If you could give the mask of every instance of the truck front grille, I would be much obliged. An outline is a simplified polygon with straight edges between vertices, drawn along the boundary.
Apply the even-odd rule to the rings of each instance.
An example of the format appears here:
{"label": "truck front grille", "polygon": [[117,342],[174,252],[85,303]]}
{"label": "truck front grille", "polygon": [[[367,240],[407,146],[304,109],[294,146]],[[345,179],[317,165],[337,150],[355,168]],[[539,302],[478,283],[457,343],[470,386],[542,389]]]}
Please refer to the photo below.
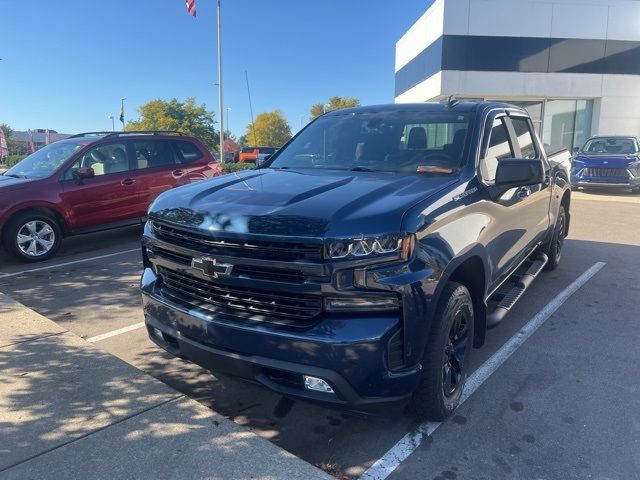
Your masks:
{"label": "truck front grille", "polygon": [[323,248],[321,244],[312,244],[285,242],[259,241],[246,241],[235,239],[214,237],[204,234],[152,221],[153,233],[160,239],[192,249],[211,254],[273,260],[292,261],[301,260],[318,261],[322,259]]}
{"label": "truck front grille", "polygon": [[164,267],[158,267],[158,273],[162,280],[161,292],[167,294],[194,308],[224,313],[239,314],[244,317],[254,320],[273,321],[277,323],[286,323],[309,320],[321,313],[322,305],[321,297],[316,295],[276,292],[236,286],[225,285],[206,280],[181,272],[174,271]]}
{"label": "truck front grille", "polygon": [[589,177],[628,177],[629,175],[627,170],[622,168],[600,168],[588,167],[583,169],[582,176]]}
{"label": "truck front grille", "polygon": [[[245,277],[251,279],[264,279],[272,281],[295,283],[301,284],[305,282],[305,277],[300,270],[263,267],[253,265],[237,264],[233,267],[231,275],[234,277]],[[193,258],[192,255],[188,255],[166,249],[160,247],[155,246],[146,248],[156,257],[163,258],[182,265],[190,266]]]}

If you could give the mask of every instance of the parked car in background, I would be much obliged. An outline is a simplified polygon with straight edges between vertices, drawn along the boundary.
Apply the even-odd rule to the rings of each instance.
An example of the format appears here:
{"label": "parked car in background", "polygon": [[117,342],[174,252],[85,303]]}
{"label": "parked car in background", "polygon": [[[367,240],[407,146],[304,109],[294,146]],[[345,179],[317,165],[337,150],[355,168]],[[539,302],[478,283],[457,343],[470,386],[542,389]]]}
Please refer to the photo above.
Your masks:
{"label": "parked car in background", "polygon": [[572,188],[611,187],[629,189],[635,192],[640,192],[640,146],[637,138],[632,136],[596,136],[589,139],[582,148],[577,150],[572,162],[571,177]]}
{"label": "parked car in background", "polygon": [[151,132],[89,133],[75,135],[44,147],[27,157],[0,176],[0,234],[4,248],[17,259],[28,261],[42,261],[54,255],[64,236],[140,223],[144,220],[149,205],[161,193],[174,187],[213,177],[222,173],[219,164],[198,139],[175,132]]}
{"label": "parked car in background", "polygon": [[276,147],[243,147],[240,152],[239,158],[239,162],[256,162],[259,155],[270,155],[276,152],[279,149]]}
{"label": "parked car in background", "polygon": [[410,402],[422,418],[441,421],[458,406],[469,370],[471,349],[483,345],[487,329],[500,323],[544,268],[557,268],[570,221],[569,153],[564,149],[547,156],[524,109],[501,103],[452,103],[401,104],[338,110],[319,117],[258,168],[213,180],[205,185],[191,185],[161,195],[150,208],[144,235],[142,288],[145,318],[150,338],[171,353],[211,369],[247,379],[282,394],[356,411],[388,415]]}

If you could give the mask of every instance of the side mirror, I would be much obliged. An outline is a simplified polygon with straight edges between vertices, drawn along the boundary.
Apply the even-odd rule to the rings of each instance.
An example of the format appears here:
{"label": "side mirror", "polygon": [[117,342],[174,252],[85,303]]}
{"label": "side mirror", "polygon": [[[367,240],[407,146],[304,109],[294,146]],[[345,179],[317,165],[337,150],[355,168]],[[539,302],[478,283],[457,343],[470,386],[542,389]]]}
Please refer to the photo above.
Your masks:
{"label": "side mirror", "polygon": [[79,168],[73,172],[73,176],[77,184],[82,184],[85,179],[93,178],[95,176],[95,172],[93,168],[88,167],[86,168]]}
{"label": "side mirror", "polygon": [[579,153],[580,149],[580,147],[573,147],[572,152],[572,153],[577,154]]}
{"label": "side mirror", "polygon": [[540,184],[544,182],[545,176],[543,161],[540,159],[504,159],[499,161],[496,173],[495,185],[500,187],[506,190],[510,188]]}
{"label": "side mirror", "polygon": [[270,159],[272,155],[266,155],[263,157],[257,157],[256,160],[256,166],[260,166],[265,163]]}

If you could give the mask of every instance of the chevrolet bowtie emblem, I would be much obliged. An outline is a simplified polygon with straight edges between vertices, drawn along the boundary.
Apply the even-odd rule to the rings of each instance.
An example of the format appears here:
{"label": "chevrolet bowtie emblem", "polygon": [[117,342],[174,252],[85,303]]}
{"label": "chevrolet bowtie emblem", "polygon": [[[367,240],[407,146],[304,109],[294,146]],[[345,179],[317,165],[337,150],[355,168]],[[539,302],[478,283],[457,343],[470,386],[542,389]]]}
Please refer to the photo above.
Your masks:
{"label": "chevrolet bowtie emblem", "polygon": [[220,276],[229,276],[233,268],[233,264],[228,264],[218,263],[215,258],[205,257],[198,258],[193,258],[191,264],[192,268],[202,271],[205,275],[213,278],[217,278]]}

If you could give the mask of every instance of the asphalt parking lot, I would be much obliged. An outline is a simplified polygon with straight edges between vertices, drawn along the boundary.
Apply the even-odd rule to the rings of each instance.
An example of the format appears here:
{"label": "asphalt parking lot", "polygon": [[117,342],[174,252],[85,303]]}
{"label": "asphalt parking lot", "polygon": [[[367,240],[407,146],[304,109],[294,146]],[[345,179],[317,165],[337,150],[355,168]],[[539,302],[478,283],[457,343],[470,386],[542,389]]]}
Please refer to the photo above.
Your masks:
{"label": "asphalt parking lot", "polygon": [[[493,372],[443,425],[416,425],[408,414],[395,420],[375,420],[352,417],[336,411],[291,400],[233,379],[214,376],[193,364],[168,356],[146,338],[137,283],[141,267],[139,245],[140,227],[68,239],[54,260],[34,265],[17,264],[0,252],[0,290],[90,341],[305,460],[343,478],[441,479],[526,478],[562,479],[579,478],[618,479],[639,478],[640,464],[640,369],[638,322],[640,315],[640,195],[573,192],[571,232],[565,244],[561,268],[541,275],[501,326],[489,332],[486,346],[473,352],[475,369],[504,350],[510,339],[521,338],[521,345],[500,365],[491,362]],[[527,338],[517,332],[535,320],[539,328]]]}

